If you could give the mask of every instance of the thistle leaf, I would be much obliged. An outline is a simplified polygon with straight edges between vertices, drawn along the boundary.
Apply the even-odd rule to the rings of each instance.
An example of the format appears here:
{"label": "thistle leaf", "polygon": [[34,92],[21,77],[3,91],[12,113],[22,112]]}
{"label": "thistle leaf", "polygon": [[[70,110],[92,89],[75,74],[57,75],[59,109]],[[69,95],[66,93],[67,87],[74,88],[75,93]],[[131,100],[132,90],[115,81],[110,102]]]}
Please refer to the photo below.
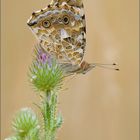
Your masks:
{"label": "thistle leaf", "polygon": [[60,112],[57,117],[56,128],[60,128],[63,122],[63,118]]}

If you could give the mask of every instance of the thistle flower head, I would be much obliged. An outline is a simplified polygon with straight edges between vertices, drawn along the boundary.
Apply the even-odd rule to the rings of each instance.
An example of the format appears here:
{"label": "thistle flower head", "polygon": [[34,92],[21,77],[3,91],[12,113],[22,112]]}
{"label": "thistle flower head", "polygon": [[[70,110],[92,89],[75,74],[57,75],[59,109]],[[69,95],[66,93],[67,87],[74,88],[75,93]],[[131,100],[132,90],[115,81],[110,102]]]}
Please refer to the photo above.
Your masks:
{"label": "thistle flower head", "polygon": [[[39,131],[40,125],[39,127],[38,120],[35,114],[32,110],[28,108],[25,108],[23,109],[18,113],[13,121],[12,125],[14,130],[19,137],[24,137],[22,138],[29,136],[31,132],[32,133],[34,130],[34,133],[36,136]],[[18,139],[17,136],[16,138]],[[13,139],[14,140],[14,136]]]}
{"label": "thistle flower head", "polygon": [[63,81],[63,72],[60,66],[56,61],[55,59],[51,57],[52,56],[48,54],[41,45],[38,45],[35,49],[35,58],[30,68],[30,76],[31,82],[37,90],[47,93],[53,91],[53,90],[61,88]]}

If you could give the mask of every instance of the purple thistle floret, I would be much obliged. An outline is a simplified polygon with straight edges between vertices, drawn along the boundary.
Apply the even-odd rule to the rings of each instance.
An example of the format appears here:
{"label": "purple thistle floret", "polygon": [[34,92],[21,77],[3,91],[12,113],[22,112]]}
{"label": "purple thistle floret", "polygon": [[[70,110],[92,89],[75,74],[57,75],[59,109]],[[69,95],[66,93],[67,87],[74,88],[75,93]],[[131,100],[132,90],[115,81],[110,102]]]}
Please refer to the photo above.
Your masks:
{"label": "purple thistle floret", "polygon": [[46,63],[48,59],[48,57],[46,53],[41,53],[40,52],[39,57],[40,60],[39,60],[42,64],[46,64]]}
{"label": "purple thistle floret", "polygon": [[38,54],[37,55],[38,57],[37,58],[38,62],[44,65],[47,63],[50,68],[52,65],[52,59],[50,55],[49,55],[42,47],[38,49],[37,52]]}

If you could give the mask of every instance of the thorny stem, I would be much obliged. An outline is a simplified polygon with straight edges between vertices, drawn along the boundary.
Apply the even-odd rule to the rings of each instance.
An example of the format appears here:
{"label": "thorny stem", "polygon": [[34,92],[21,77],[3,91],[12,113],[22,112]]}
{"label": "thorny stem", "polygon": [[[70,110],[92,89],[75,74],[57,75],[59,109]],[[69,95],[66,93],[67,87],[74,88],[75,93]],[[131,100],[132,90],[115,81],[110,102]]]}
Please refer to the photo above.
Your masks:
{"label": "thorny stem", "polygon": [[46,93],[44,98],[43,101],[42,113],[43,115],[44,123],[45,137],[44,135],[45,139],[46,140],[55,140],[56,129],[56,125],[57,117],[56,115],[57,111],[56,113],[57,101],[57,94],[55,93]]}

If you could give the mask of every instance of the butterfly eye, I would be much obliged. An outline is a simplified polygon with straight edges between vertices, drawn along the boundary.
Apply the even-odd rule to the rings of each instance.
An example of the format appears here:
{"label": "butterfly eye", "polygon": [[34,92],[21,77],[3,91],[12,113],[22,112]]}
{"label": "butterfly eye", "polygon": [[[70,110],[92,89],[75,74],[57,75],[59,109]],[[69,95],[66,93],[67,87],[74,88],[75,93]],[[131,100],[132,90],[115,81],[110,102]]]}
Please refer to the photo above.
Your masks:
{"label": "butterfly eye", "polygon": [[63,18],[63,22],[65,25],[69,24],[69,17],[68,16],[64,16]]}
{"label": "butterfly eye", "polygon": [[44,21],[43,22],[43,27],[48,28],[52,25],[51,24],[50,21],[46,20]]}

